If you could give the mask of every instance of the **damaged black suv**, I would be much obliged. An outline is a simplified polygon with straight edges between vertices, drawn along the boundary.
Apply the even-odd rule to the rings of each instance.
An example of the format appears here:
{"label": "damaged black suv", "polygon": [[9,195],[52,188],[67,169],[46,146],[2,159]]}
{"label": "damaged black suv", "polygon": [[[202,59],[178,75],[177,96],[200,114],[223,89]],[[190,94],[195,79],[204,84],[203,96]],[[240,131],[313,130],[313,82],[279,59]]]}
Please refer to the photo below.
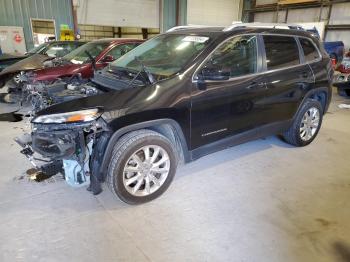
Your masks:
{"label": "damaged black suv", "polygon": [[[53,162],[49,167],[45,164],[45,169],[63,170],[66,182],[73,186],[89,185],[89,189],[95,194],[101,192],[101,183],[105,181],[111,190],[121,199],[130,204],[142,203],[155,199],[168,188],[174,176],[179,162],[189,162],[209,153],[251,140],[270,135],[281,134],[286,142],[296,146],[305,146],[312,142],[320,129],[322,118],[328,107],[331,99],[331,81],[333,73],[329,57],[317,40],[303,30],[269,28],[241,24],[226,28],[183,28],[157,36],[139,46],[94,75],[90,82],[82,85],[78,91],[70,90],[64,91],[74,97],[74,91],[79,93],[75,99],[58,103],[39,111],[32,120],[32,133],[17,139],[27,157],[36,165],[33,154],[37,153]],[[90,90],[81,97],[80,91],[81,87]],[[53,97],[63,95],[52,93]]]}

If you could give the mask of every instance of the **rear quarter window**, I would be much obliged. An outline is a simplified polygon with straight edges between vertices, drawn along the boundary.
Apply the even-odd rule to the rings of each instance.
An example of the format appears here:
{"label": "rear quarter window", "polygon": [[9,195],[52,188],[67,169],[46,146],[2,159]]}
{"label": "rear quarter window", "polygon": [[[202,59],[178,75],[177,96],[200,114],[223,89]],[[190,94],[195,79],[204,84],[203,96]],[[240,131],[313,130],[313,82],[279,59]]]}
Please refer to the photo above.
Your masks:
{"label": "rear quarter window", "polygon": [[284,36],[264,35],[263,37],[265,46],[266,54],[266,62],[268,70],[272,70],[286,67],[293,66],[300,64],[299,49],[294,37],[290,36]]}
{"label": "rear quarter window", "polygon": [[305,59],[305,61],[309,62],[312,61],[316,60],[316,59],[320,58],[320,55],[314,44],[309,40],[305,38],[299,38],[300,43],[302,47]]}

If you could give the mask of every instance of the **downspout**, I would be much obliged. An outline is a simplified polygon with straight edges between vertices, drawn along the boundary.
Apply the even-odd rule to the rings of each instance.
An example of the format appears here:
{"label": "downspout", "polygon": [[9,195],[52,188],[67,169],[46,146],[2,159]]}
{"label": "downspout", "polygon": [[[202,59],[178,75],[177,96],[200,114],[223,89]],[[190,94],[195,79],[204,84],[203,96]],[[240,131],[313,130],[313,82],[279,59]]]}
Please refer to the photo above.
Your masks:
{"label": "downspout", "polygon": [[71,4],[73,20],[73,28],[75,39],[78,34],[78,28],[77,13],[77,9],[78,5],[77,1],[73,0],[71,0]]}

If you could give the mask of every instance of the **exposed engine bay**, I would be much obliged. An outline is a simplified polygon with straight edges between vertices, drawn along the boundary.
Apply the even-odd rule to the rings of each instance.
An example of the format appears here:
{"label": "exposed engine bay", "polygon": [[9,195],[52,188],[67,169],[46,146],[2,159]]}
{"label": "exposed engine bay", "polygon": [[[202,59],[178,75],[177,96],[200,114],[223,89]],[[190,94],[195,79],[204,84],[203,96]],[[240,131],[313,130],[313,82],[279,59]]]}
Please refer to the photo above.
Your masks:
{"label": "exposed engine bay", "polygon": [[[32,134],[25,134],[14,139],[22,148],[21,153],[25,155],[37,170],[44,173],[49,177],[55,175],[61,171],[67,184],[73,187],[78,187],[90,185],[89,189],[95,194],[99,194],[102,190],[100,186],[98,175],[96,171],[93,178],[92,169],[92,162],[95,162],[95,170],[99,166],[97,157],[100,152],[95,148],[99,146],[97,144],[108,140],[104,139],[99,139],[102,135],[105,136],[108,132],[104,120],[100,119],[87,123],[80,123],[65,125],[51,125],[33,124]],[[40,157],[37,157],[37,152]],[[44,163],[42,166],[40,163]]]}
{"label": "exposed engine bay", "polygon": [[[35,72],[22,74],[20,78],[22,98],[22,103],[30,103],[31,109],[29,114],[32,121],[32,132],[14,139],[22,148],[21,153],[25,155],[37,170],[51,176],[61,172],[69,186],[78,187],[90,184],[89,188],[95,195],[102,191],[100,183],[104,179],[99,169],[101,164],[103,154],[111,134],[109,128],[102,116],[102,111],[97,108],[50,115],[38,115],[37,112],[52,105],[90,96],[94,96],[115,90],[120,90],[142,86],[148,83],[145,75],[140,71],[128,71],[114,72],[106,70],[95,72],[94,79],[86,80],[78,76],[74,76],[64,80],[60,79],[52,83],[39,82],[31,81]],[[36,122],[38,118],[42,120]]]}
{"label": "exposed engine bay", "polygon": [[52,84],[47,84],[40,82],[36,84],[27,84],[23,87],[22,92],[22,103],[30,103],[31,107],[32,114],[54,104],[60,103],[80,98],[99,94],[104,93],[99,89],[91,82],[87,82],[82,84],[80,81],[71,81],[69,83],[59,80]]}

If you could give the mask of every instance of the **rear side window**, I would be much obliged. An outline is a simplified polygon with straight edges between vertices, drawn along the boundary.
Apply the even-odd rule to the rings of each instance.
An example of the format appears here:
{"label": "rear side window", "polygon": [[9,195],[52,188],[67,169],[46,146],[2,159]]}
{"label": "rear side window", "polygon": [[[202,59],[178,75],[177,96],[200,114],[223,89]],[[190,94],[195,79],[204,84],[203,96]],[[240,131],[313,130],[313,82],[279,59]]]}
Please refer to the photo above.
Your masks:
{"label": "rear side window", "polygon": [[319,58],[320,56],[316,48],[313,43],[309,40],[304,38],[300,38],[299,40],[303,50],[305,59],[308,62],[312,61]]}
{"label": "rear side window", "polygon": [[285,67],[292,66],[300,64],[299,49],[294,37],[284,36],[273,36],[268,35],[263,37],[265,46],[266,53],[266,57],[267,69],[270,70],[277,69]]}

